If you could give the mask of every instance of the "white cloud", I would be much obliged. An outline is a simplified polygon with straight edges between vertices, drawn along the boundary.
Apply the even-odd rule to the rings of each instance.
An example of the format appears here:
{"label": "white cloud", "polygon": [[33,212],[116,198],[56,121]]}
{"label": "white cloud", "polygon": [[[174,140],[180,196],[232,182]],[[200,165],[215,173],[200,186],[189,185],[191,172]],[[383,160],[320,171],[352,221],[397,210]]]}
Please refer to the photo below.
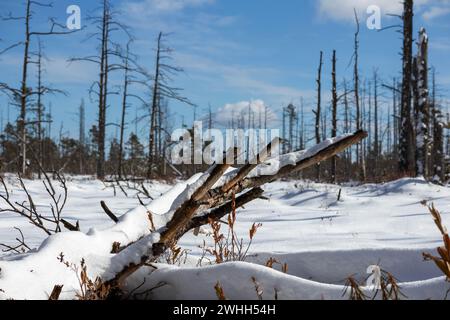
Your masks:
{"label": "white cloud", "polygon": [[[338,1],[334,0],[318,0],[318,9],[320,16],[335,20],[354,21],[354,8],[360,16],[367,14],[366,11],[369,6],[374,5],[379,6],[383,15],[388,14],[401,14],[403,6],[401,0],[340,0]],[[416,0],[414,5],[421,6],[430,2],[433,0]]]}
{"label": "white cloud", "polygon": [[433,41],[430,42],[430,47],[435,50],[446,51],[450,51],[450,42],[448,39],[444,38],[433,38]]}
{"label": "white cloud", "polygon": [[432,6],[424,12],[422,16],[424,20],[429,21],[450,14],[450,1],[441,1],[439,6]]}
{"label": "white cloud", "polygon": [[237,65],[223,64],[199,55],[176,53],[177,64],[186,66],[186,72],[194,71],[198,74],[204,75],[208,79],[209,85],[218,84],[222,90],[226,88],[228,90],[238,91],[245,94],[246,96],[261,97],[270,101],[283,102],[287,103],[301,97],[310,98],[315,95],[314,90],[310,91],[304,91],[297,88],[276,83],[280,81],[271,80],[281,77],[278,69],[263,67],[248,67]]}
{"label": "white cloud", "polygon": [[66,57],[56,56],[52,56],[49,61],[45,62],[46,81],[57,85],[66,84],[85,84],[89,85],[97,78],[98,74],[97,68],[93,64],[86,62],[77,62],[69,63]]}
{"label": "white cloud", "polygon": [[265,118],[267,115],[267,123],[269,127],[277,121],[277,117],[275,113],[267,106],[263,100],[257,99],[258,100],[247,101],[243,101],[235,103],[226,104],[226,105],[218,109],[215,113],[215,117],[214,121],[216,126],[230,126],[233,121],[236,126],[239,119],[244,122],[247,127],[249,115],[249,110],[255,123],[255,127],[259,127],[259,121],[261,118],[261,125],[264,126]]}
{"label": "white cloud", "polygon": [[155,13],[168,13],[180,11],[186,8],[191,7],[197,7],[205,5],[214,3],[216,0],[140,0],[138,1],[124,2],[124,7],[126,12],[131,15],[140,15],[144,14],[151,15]]}

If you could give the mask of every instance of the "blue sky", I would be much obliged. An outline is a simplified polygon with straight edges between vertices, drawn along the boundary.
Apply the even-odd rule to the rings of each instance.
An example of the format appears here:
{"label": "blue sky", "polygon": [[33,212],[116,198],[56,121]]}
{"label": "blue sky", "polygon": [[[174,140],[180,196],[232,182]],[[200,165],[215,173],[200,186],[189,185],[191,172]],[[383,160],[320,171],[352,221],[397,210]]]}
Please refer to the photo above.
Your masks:
{"label": "blue sky", "polygon": [[[360,53],[361,72],[363,77],[371,77],[374,68],[378,68],[381,79],[390,82],[393,76],[400,77],[400,57],[401,39],[395,28],[377,32],[365,27],[367,5],[376,4],[382,9],[382,27],[399,24],[399,19],[385,15],[400,13],[401,4],[391,0],[246,0],[113,0],[114,7],[120,12],[119,19],[131,27],[136,40],[133,49],[140,57],[139,62],[149,70],[153,70],[155,41],[158,31],[171,32],[168,42],[175,51],[173,61],[187,71],[175,79],[175,85],[185,89],[184,94],[199,106],[198,115],[204,113],[210,103],[218,113],[218,120],[226,104],[240,106],[242,101],[260,100],[271,107],[274,117],[280,119],[279,110],[288,103],[298,104],[303,97],[306,110],[311,110],[315,102],[315,81],[319,50],[324,51],[323,90],[325,105],[329,105],[331,55],[333,49],[337,49],[339,82],[352,80],[352,69],[348,66],[352,55],[354,30],[353,7],[357,9],[361,20]],[[75,4],[81,7],[82,23],[87,29],[75,34],[50,38],[42,38],[47,56],[45,82],[68,92],[68,96],[47,96],[44,103],[48,106],[51,102],[55,120],[53,135],[57,135],[62,123],[64,133],[78,137],[77,116],[79,101],[85,98],[87,109],[87,128],[96,122],[96,103],[89,100],[88,89],[98,73],[96,66],[84,63],[68,64],[66,59],[95,54],[95,41],[83,41],[93,29],[86,18],[98,10],[99,2],[95,0],[56,0],[53,8],[36,8],[32,27],[37,30],[47,30],[47,19],[50,15],[65,23],[67,6]],[[449,101],[450,73],[450,0],[416,0],[415,30],[422,26],[426,27],[430,38],[430,63],[438,70],[437,79],[443,102]],[[22,50],[18,48],[0,56],[0,81],[19,86]],[[18,22],[0,22],[0,49],[22,39],[23,28]],[[170,104],[174,116],[173,127],[180,126],[183,117],[187,123],[193,120],[193,111],[191,107],[174,102]],[[22,1],[0,0],[0,13],[20,15],[24,8]],[[111,99],[107,122],[117,122],[120,116],[120,99],[116,97]],[[135,107],[142,116],[145,112],[137,100],[127,114],[130,121],[135,117]],[[5,123],[7,115],[7,98],[0,95],[0,111]],[[120,86],[120,71],[110,79],[113,86]],[[384,91],[383,106],[387,108],[391,93]],[[141,122],[138,127],[141,135],[146,136],[146,122]],[[107,137],[112,138],[117,130],[110,126]],[[117,33],[116,40],[126,42],[125,37]],[[15,119],[16,113],[11,106],[10,120]],[[35,82],[34,68],[30,72],[30,81]],[[134,124],[129,123],[129,131],[134,129]],[[279,122],[274,121],[273,126],[278,126]],[[135,92],[143,91],[136,87]]]}

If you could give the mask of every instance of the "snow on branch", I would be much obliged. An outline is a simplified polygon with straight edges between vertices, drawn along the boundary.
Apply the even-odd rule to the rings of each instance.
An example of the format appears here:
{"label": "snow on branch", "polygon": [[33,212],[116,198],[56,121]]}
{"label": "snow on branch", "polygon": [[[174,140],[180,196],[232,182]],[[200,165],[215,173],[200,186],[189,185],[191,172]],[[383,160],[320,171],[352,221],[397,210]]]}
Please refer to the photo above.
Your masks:
{"label": "snow on branch", "polygon": [[[91,230],[86,234],[79,232],[66,232],[48,237],[37,251],[23,255],[14,255],[0,260],[0,286],[5,292],[0,294],[0,298],[31,299],[45,299],[50,295],[55,285],[64,285],[61,298],[73,298],[78,286],[77,276],[56,258],[63,253],[65,261],[76,264],[83,260],[89,267],[89,276],[94,279],[101,278],[109,288],[121,288],[126,279],[141,267],[158,260],[168,247],[175,243],[187,232],[208,223],[212,219],[219,219],[229,213],[232,208],[231,203],[236,194],[235,208],[238,208],[262,196],[263,192],[261,186],[329,159],[365,138],[368,134],[362,130],[355,133],[328,140],[307,150],[284,155],[277,158],[265,160],[272,145],[267,146],[257,157],[257,165],[247,165],[239,169],[233,169],[227,164],[216,164],[205,173],[196,175],[187,181],[179,183],[166,193],[146,206],[139,207],[120,217],[115,225],[103,231]],[[30,283],[34,286],[25,292],[19,289]],[[112,249],[118,245],[122,248],[118,253]],[[32,268],[34,272],[26,272]]]}

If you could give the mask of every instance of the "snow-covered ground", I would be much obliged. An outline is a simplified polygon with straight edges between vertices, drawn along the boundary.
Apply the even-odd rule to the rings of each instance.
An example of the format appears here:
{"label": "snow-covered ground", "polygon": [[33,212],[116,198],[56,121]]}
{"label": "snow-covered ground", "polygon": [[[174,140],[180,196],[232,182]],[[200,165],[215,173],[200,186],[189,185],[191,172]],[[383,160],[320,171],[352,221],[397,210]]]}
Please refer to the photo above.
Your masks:
{"label": "snow-covered ground", "polygon": [[[256,234],[247,261],[220,265],[196,267],[202,251],[199,247],[205,240],[210,242],[210,236],[187,234],[178,245],[190,251],[187,263],[180,267],[159,265],[157,270],[142,269],[128,280],[126,287],[132,290],[139,286],[145,297],[156,299],[216,299],[214,285],[220,282],[228,299],[257,299],[254,278],[262,289],[264,299],[274,299],[276,291],[278,299],[347,299],[343,296],[345,279],[351,275],[362,282],[367,277],[366,270],[371,265],[378,265],[398,278],[403,293],[410,299],[443,299],[450,286],[433,263],[423,261],[422,252],[434,253],[436,248],[442,244],[442,239],[423,201],[433,203],[441,211],[445,225],[450,226],[450,188],[427,184],[424,180],[405,179],[380,185],[346,186],[341,187],[300,181],[278,182],[265,186],[265,196],[271,200],[257,200],[238,211],[237,232],[246,242],[250,226],[255,222],[264,224]],[[77,264],[81,252],[85,252],[89,271],[98,274],[107,274],[114,266],[112,262],[105,262],[112,241],[124,242],[128,239],[139,238],[146,226],[133,226],[133,216],[143,215],[146,211],[139,208],[137,198],[127,197],[118,189],[115,197],[113,190],[94,180],[74,179],[68,182],[69,201],[63,215],[70,222],[79,220],[81,229],[88,234],[82,237],[77,233],[58,235],[47,240],[39,250],[40,257],[45,255],[47,260],[38,259],[36,254],[3,256],[0,261],[0,298],[45,298],[54,285],[64,281],[63,298],[72,298],[78,287],[73,272],[57,261],[57,255],[64,251],[68,260]],[[29,247],[37,248],[46,237],[43,232],[31,226],[22,217],[1,213],[0,218],[0,243],[13,244],[17,234],[13,227],[21,227]],[[26,181],[27,185],[38,206],[44,209],[48,202],[40,181]],[[165,213],[169,208],[161,208],[185,189],[180,185],[166,196],[149,204],[151,211]],[[118,216],[133,210],[115,226],[104,213],[99,204],[103,199]],[[263,266],[270,257],[289,266],[287,274]],[[147,186],[154,198],[166,192],[171,186],[156,182]],[[104,253],[105,261],[89,259],[89,255]],[[13,197],[24,199],[18,187],[13,185]],[[100,240],[108,239],[103,249],[99,244]],[[336,201],[341,188],[341,200]],[[56,246],[61,243],[66,243],[62,248]],[[71,256],[68,252],[80,252]]]}

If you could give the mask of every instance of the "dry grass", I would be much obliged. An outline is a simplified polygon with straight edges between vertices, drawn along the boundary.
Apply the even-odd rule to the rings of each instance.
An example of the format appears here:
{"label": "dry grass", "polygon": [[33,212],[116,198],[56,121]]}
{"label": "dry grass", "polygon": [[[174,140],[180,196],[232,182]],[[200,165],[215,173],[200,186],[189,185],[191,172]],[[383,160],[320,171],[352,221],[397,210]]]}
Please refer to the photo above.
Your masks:
{"label": "dry grass", "polygon": [[361,287],[357,281],[352,276],[348,278],[347,279],[345,285],[345,290],[343,294],[344,297],[347,293],[349,289],[350,290],[349,299],[358,301],[361,300],[367,300],[368,297],[365,294],[362,290]]}
{"label": "dry grass", "polygon": [[428,207],[430,212],[433,217],[435,223],[441,234],[443,238],[443,246],[439,247],[437,250],[439,257],[432,255],[428,253],[423,253],[424,259],[427,261],[433,261],[446,277],[448,282],[450,279],[450,238],[448,234],[447,230],[443,224],[440,212],[436,209],[434,205]]}
{"label": "dry grass", "polygon": [[398,280],[390,273],[386,271],[381,269],[381,276],[379,280],[379,286],[374,292],[372,296],[370,296],[366,293],[369,287],[364,287],[352,276],[346,279],[345,288],[343,295],[344,297],[349,291],[349,300],[374,300],[379,298],[386,301],[394,300],[399,300],[403,297],[407,298],[401,291],[398,284]]}
{"label": "dry grass", "polygon": [[255,291],[259,300],[262,301],[263,299],[263,297],[264,291],[262,287],[255,277],[253,277],[251,278],[255,288]]}
{"label": "dry grass", "polygon": [[[207,246],[205,240],[202,247],[203,253],[202,257],[199,262],[199,265],[202,265],[202,260],[206,258],[207,255],[211,255],[214,259],[214,261],[210,261],[210,263],[220,264],[225,262],[238,261],[245,261],[254,238],[258,230],[263,225],[261,224],[254,223],[248,231],[249,241],[245,245],[243,238],[239,239],[235,229],[235,225],[237,220],[235,201],[234,195],[232,198],[232,210],[227,217],[227,222],[214,220],[210,220],[209,224],[212,230],[211,235],[214,243],[213,247]],[[227,225],[228,228],[225,233],[222,230],[222,225]]]}
{"label": "dry grass", "polygon": [[79,286],[79,290],[76,294],[76,298],[79,300],[106,300],[111,297],[114,289],[107,285],[98,277],[94,280],[90,279],[88,275],[87,267],[85,262],[83,258],[79,266],[68,262],[64,260],[64,255],[61,253],[58,260],[73,271],[76,275],[78,282]]}
{"label": "dry grass", "polygon": [[223,288],[220,283],[221,282],[217,282],[214,288],[215,290],[216,295],[218,299],[222,301],[227,300],[225,296]]}
{"label": "dry grass", "polygon": [[188,257],[189,250],[183,249],[180,247],[178,247],[176,243],[172,243],[168,249],[163,256],[164,262],[171,265],[175,265],[180,266],[187,263],[186,262]]}
{"label": "dry grass", "polygon": [[289,264],[285,263],[284,264],[280,262],[274,258],[271,257],[266,263],[266,267],[273,269],[274,267],[274,265],[280,265],[281,267],[281,271],[286,274],[288,273],[288,265]]}

